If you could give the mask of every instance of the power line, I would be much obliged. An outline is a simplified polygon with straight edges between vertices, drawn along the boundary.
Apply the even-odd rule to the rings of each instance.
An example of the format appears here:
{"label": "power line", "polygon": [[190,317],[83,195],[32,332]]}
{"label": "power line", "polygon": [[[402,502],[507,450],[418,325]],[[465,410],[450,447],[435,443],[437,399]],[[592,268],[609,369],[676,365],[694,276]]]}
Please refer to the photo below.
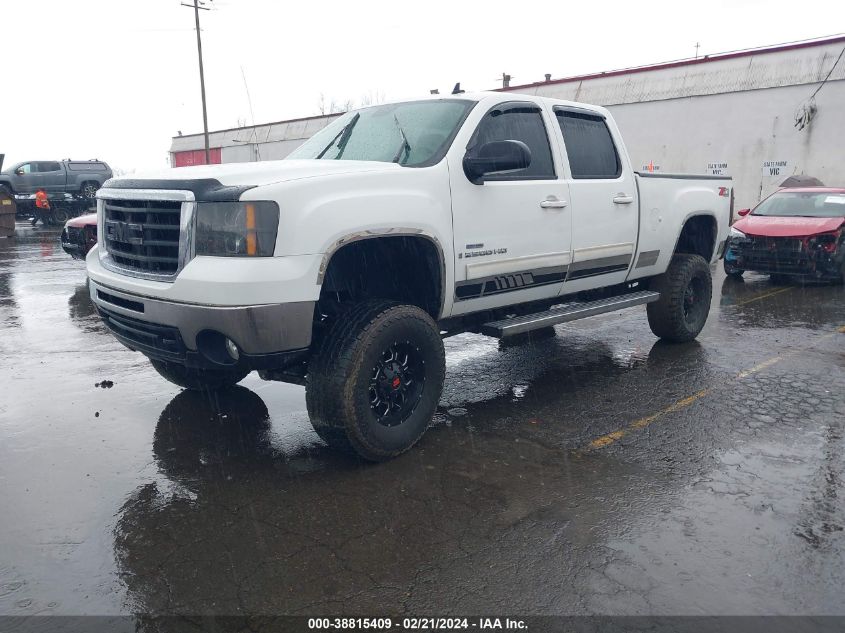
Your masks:
{"label": "power line", "polygon": [[839,55],[822,82],[821,83],[811,96],[809,100],[812,100],[824,86],[830,77],[845,53],[845,48],[844,46]]}

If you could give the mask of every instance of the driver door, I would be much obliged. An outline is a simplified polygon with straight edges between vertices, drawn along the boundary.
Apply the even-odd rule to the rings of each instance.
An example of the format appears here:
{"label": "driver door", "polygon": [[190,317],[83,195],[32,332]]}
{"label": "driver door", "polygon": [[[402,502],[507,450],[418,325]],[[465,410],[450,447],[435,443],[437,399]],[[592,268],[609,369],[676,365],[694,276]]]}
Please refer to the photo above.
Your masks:
{"label": "driver door", "polygon": [[450,165],[450,182],[452,197],[455,279],[453,315],[556,296],[561,288],[570,262],[571,222],[568,184],[559,177],[561,173],[560,158],[553,153],[549,132],[554,123],[546,109],[533,102],[513,101],[499,103],[483,115],[467,147],[468,153],[491,141],[516,140],[525,143],[531,152],[531,163],[523,170],[487,174],[479,185],[471,183],[461,165]]}
{"label": "driver door", "polygon": [[38,188],[38,182],[37,163],[31,162],[19,165],[14,171],[12,177],[12,183],[16,193],[35,193]]}

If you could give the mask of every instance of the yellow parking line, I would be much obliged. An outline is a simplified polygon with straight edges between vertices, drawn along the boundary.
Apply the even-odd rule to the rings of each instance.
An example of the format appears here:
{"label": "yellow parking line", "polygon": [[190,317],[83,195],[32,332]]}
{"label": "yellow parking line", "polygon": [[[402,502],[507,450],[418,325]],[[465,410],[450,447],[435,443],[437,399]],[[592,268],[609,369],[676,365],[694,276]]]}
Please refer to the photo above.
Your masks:
{"label": "yellow parking line", "polygon": [[[603,435],[591,441],[587,446],[587,450],[601,449],[619,440],[632,431],[644,428],[666,415],[685,409],[710,393],[711,389],[704,389],[694,394],[681,399],[653,414],[636,420],[623,428]],[[735,379],[740,380],[757,373],[779,362],[785,358],[793,355],[798,352],[789,352],[789,353],[765,360],[752,367],[737,374]],[[840,333],[845,333],[845,325],[839,327],[834,331],[818,338],[816,342],[828,339]],[[769,296],[791,289],[783,288],[763,296]]]}
{"label": "yellow parking line", "polygon": [[777,357],[771,358],[758,364],[751,368],[742,371],[737,374],[736,378],[741,379],[745,378],[775,364],[784,358],[782,355]]}
{"label": "yellow parking line", "polygon": [[632,430],[644,428],[665,415],[684,409],[705,396],[711,391],[707,388],[676,402],[656,413],[633,422],[625,428],[607,434],[595,439],[588,444],[588,449],[596,449],[605,447],[620,439]]}
{"label": "yellow parking line", "polygon": [[786,292],[793,288],[789,286],[776,289],[766,293],[738,302],[732,305],[740,306],[745,305],[749,303],[776,295],[781,293]]}

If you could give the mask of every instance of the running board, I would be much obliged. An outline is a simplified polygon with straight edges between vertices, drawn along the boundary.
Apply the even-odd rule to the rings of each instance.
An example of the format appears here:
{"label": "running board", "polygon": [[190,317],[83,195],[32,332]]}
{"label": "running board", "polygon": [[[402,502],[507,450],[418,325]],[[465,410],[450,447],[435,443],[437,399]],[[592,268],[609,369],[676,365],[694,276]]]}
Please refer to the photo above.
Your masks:
{"label": "running board", "polygon": [[660,296],[658,292],[645,291],[639,291],[617,296],[588,302],[573,302],[545,311],[486,323],[482,325],[481,330],[482,334],[499,338],[503,338],[554,325],[648,303],[658,300]]}

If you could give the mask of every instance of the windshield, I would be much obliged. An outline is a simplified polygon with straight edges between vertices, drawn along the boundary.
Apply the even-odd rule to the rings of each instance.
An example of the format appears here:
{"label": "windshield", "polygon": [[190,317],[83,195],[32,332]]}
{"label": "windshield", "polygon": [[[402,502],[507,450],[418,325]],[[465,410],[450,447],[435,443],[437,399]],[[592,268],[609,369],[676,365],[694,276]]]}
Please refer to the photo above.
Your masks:
{"label": "windshield", "polygon": [[460,125],[473,105],[472,101],[458,99],[418,101],[375,106],[344,114],[310,139],[286,158],[293,159],[322,159],[394,162],[406,166],[423,166],[437,163],[445,154]]}
{"label": "windshield", "polygon": [[753,211],[751,215],[760,216],[799,217],[815,217],[828,218],[845,216],[845,193],[817,192],[785,192],[774,194],[759,204]]}

